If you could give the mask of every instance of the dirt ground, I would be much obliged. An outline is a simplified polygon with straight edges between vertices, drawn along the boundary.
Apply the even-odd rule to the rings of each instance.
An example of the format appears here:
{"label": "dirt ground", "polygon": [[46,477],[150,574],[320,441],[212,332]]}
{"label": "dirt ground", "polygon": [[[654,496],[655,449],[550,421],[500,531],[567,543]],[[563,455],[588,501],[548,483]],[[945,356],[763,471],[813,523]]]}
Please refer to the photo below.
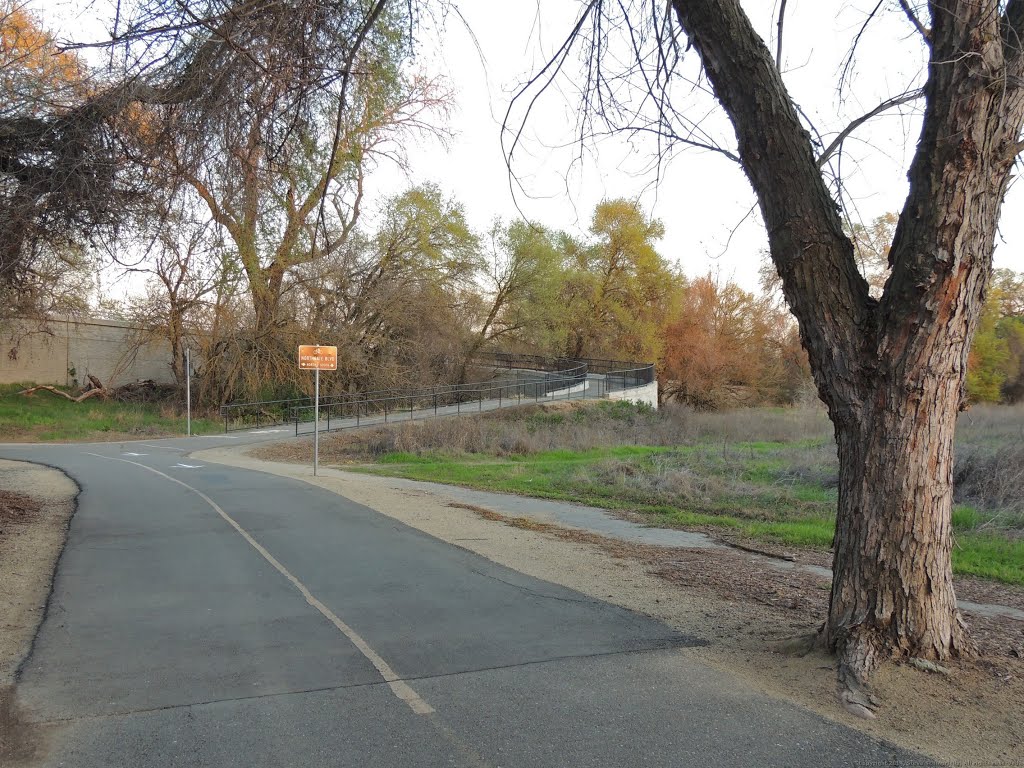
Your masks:
{"label": "dirt ground", "polygon": [[[814,632],[821,623],[828,598],[828,581],[809,573],[774,569],[740,551],[672,549],[634,545],[502,514],[500,510],[461,504],[445,495],[443,485],[430,492],[399,487],[392,479],[321,468],[321,476],[314,479],[308,466],[257,460],[231,448],[196,453],[197,458],[299,478],[333,491],[427,533],[526,574],[563,585],[599,599],[656,617],[686,634],[707,639],[710,645],[686,653],[743,680],[753,689],[800,704],[824,716],[880,738],[954,764],[1021,766],[1024,742],[1024,621],[966,616],[982,651],[980,660],[946,665],[948,674],[923,671],[908,665],[886,664],[875,677],[874,692],[883,701],[875,720],[866,721],[847,713],[836,703],[833,658],[816,650],[802,656],[787,649],[792,638]],[[966,599],[1024,607],[1024,591],[973,580],[961,580],[958,587]]]}
{"label": "dirt ground", "polygon": [[57,559],[64,543],[78,488],[64,473],[51,468],[23,462],[0,460],[0,764],[15,764],[32,756],[37,745],[36,734],[25,728],[15,728],[19,716],[12,701],[14,676],[20,663],[28,653],[37,628],[42,620]]}
{"label": "dirt ground", "polygon": [[48,467],[22,462],[0,460],[0,586],[0,681],[0,685],[10,683],[19,663],[27,651],[44,611],[56,560],[62,548],[78,488],[64,473]]}

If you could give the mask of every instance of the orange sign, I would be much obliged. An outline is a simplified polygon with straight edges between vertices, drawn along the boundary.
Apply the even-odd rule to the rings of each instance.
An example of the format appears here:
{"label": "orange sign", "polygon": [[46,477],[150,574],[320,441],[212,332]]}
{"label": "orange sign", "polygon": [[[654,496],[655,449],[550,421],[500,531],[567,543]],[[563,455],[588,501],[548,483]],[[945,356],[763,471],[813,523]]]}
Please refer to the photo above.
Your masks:
{"label": "orange sign", "polygon": [[298,356],[299,368],[305,370],[337,370],[337,346],[311,345],[300,345],[298,349]]}

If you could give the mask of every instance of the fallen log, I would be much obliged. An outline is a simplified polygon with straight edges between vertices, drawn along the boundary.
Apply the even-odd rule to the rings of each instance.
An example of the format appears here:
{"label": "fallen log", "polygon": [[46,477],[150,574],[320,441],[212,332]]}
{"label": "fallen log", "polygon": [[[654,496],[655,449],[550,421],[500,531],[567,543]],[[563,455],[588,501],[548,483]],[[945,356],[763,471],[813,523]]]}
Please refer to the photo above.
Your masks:
{"label": "fallen log", "polygon": [[53,386],[47,385],[37,385],[21,391],[17,393],[21,395],[29,396],[40,390],[48,391],[54,394],[73,402],[81,402],[87,399],[98,396],[103,397],[107,397],[107,390],[102,388],[97,388],[89,389],[76,397]]}

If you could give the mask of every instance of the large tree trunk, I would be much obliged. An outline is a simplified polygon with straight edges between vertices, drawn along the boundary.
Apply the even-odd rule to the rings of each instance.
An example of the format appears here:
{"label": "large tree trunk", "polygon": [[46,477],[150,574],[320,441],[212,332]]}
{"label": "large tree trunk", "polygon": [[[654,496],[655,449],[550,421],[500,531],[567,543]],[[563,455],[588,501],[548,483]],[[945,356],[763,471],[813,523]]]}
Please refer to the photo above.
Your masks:
{"label": "large tree trunk", "polygon": [[832,591],[825,640],[839,657],[841,680],[854,690],[862,686],[883,655],[946,659],[974,652],[957,609],[951,571],[952,450],[960,388],[958,377],[949,374],[941,379],[931,376],[911,399],[906,397],[906,383],[884,382],[865,403],[860,419],[836,425],[840,464],[839,494]]}
{"label": "large tree trunk", "polygon": [[990,272],[995,228],[1024,118],[1020,40],[1024,38],[1024,1],[1010,0],[1001,18],[996,0],[956,0],[931,4],[930,59],[922,134],[909,175],[910,189],[889,254],[893,271],[880,301],[872,298],[854,263],[851,243],[843,233],[835,202],[825,185],[810,142],[772,56],[736,0],[672,0],[676,16],[701,58],[708,78],[735,128],[743,167],[756,193],[787,300],[797,319],[820,394],[828,406],[839,448],[840,476],[833,584],[825,640],[840,657],[839,674],[848,705],[866,715],[873,704],[861,687],[882,657],[907,656],[943,659],[970,654],[973,649],[958,610],[952,582],[951,535],[953,438],[970,344],[979,317]]}

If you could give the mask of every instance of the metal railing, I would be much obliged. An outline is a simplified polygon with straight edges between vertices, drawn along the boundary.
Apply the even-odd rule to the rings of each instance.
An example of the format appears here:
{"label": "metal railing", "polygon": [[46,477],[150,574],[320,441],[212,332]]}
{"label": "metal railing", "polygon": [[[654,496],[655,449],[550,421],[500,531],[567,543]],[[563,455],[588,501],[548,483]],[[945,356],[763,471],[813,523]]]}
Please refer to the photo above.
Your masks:
{"label": "metal railing", "polygon": [[220,413],[224,421],[224,431],[227,432],[245,429],[277,426],[287,423],[293,407],[303,404],[313,405],[313,397],[301,397],[288,399],[234,403],[221,406]]}
{"label": "metal railing", "polygon": [[533,355],[509,353],[485,353],[477,355],[477,359],[497,368],[548,370],[555,370],[561,367],[570,368],[586,367],[588,374],[600,374],[608,376],[625,383],[619,389],[650,384],[655,380],[655,367],[653,363],[649,363],[593,358],[549,358]]}
{"label": "metal railing", "polygon": [[653,363],[636,368],[621,370],[609,371],[603,374],[607,391],[612,392],[641,387],[652,383],[655,379],[655,372]]}
{"label": "metal railing", "polygon": [[[413,420],[418,417],[450,415],[478,412],[520,403],[587,397],[603,397],[604,391],[603,382],[588,381],[585,367],[580,366],[574,369],[554,373],[544,372],[533,376],[519,375],[513,380],[507,379],[427,388],[397,393],[370,392],[322,399],[319,408],[324,431],[354,428],[373,423],[389,423],[399,420]],[[289,420],[294,422],[296,435],[300,433],[300,425],[313,421],[313,404],[303,404],[292,407]]]}
{"label": "metal railing", "polygon": [[[374,423],[389,423],[395,419],[412,420],[419,416],[458,414],[503,407],[511,403],[538,402],[554,399],[602,398],[611,393],[648,385],[656,379],[654,365],[601,359],[548,358],[532,355],[493,353],[477,356],[478,361],[493,368],[514,371],[513,378],[403,390],[388,389],[320,397],[321,421],[326,420],[326,431],[332,431]],[[312,422],[314,405],[312,397],[228,404],[221,408],[226,432],[294,423],[297,435],[302,423]]]}

